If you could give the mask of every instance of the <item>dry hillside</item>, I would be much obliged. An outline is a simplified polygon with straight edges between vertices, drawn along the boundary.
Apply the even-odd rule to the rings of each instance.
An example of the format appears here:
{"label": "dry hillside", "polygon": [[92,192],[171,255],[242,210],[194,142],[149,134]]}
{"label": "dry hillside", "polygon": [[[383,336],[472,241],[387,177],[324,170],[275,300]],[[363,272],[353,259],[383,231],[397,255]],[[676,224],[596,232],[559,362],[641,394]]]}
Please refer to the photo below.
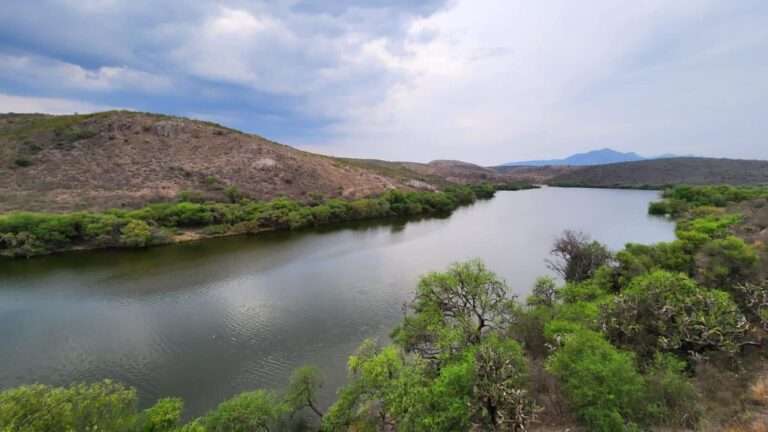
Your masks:
{"label": "dry hillside", "polygon": [[138,206],[150,202],[174,199],[184,192],[190,192],[214,199],[221,199],[235,189],[250,198],[265,199],[281,196],[303,199],[313,196],[361,197],[378,194],[394,187],[410,189],[434,189],[446,183],[445,179],[431,174],[412,171],[402,165],[397,173],[382,169],[371,169],[367,164],[312,154],[270,141],[256,135],[246,134],[211,123],[151,114],[119,111],[75,116],[63,116],[7,114],[0,116],[0,212],[19,209],[56,211]]}
{"label": "dry hillside", "polygon": [[583,167],[578,167],[569,172],[554,176],[548,182],[555,184],[585,185],[600,187],[641,187],[645,186],[654,187],[677,184],[689,184],[693,185],[712,184],[755,185],[768,184],[768,161],[703,158],[671,158]]}

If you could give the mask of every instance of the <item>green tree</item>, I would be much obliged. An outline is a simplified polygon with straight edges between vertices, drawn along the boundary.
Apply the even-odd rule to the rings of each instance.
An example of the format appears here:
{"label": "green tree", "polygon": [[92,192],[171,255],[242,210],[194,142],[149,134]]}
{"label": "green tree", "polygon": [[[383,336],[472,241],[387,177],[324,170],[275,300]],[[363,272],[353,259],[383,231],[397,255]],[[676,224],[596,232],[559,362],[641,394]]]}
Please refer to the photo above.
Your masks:
{"label": "green tree", "polygon": [[74,384],[68,387],[52,387],[39,384],[19,387],[3,391],[0,395],[0,431],[37,432],[64,431],[68,432],[127,431],[135,427],[137,418],[136,407],[136,393],[133,389],[111,381],[106,380],[101,382],[90,384]]}
{"label": "green tree", "polygon": [[288,411],[288,407],[273,394],[263,390],[242,393],[222,403],[205,417],[204,421],[207,432],[269,432],[275,430],[281,419]]}
{"label": "green tree", "polygon": [[532,294],[527,298],[527,304],[531,306],[553,306],[555,302],[555,298],[557,290],[556,282],[553,277],[544,276],[537,278],[537,279],[532,290]]}
{"label": "green tree", "polygon": [[702,288],[686,275],[657,271],[646,275],[635,278],[626,290],[612,300],[602,311],[600,319],[602,327],[610,339],[619,346],[630,348],[647,360],[658,350],[685,354],[710,350],[719,350],[732,353],[737,351],[748,329],[747,321],[727,292]]}
{"label": "green tree", "polygon": [[143,416],[143,427],[141,428],[143,432],[169,432],[175,429],[179,422],[183,408],[183,401],[179,398],[166,398],[158,401],[155,405],[144,411]]}
{"label": "green tree", "polygon": [[308,366],[304,366],[294,371],[290,379],[287,392],[285,398],[287,403],[292,409],[297,410],[306,407],[310,408],[317,416],[322,417],[323,413],[317,406],[316,397],[319,390],[322,386],[322,378],[320,372],[316,367]]}
{"label": "green tree", "polygon": [[547,369],[557,377],[562,385],[565,394],[576,415],[594,432],[622,432],[639,415],[645,389],[642,377],[636,369],[632,354],[618,350],[609,343],[599,334],[592,331],[581,329],[566,336],[564,345],[547,360]]}
{"label": "green tree", "polygon": [[449,351],[454,352],[462,350],[466,345],[478,343],[486,330],[503,327],[509,317],[510,303],[515,300],[507,294],[507,288],[504,282],[486,268],[480,260],[473,260],[454,264],[445,273],[430,273],[420,279],[415,299],[410,306],[411,314],[406,317],[403,323],[394,333],[395,339],[407,349],[419,352],[422,356],[429,357],[450,347]]}

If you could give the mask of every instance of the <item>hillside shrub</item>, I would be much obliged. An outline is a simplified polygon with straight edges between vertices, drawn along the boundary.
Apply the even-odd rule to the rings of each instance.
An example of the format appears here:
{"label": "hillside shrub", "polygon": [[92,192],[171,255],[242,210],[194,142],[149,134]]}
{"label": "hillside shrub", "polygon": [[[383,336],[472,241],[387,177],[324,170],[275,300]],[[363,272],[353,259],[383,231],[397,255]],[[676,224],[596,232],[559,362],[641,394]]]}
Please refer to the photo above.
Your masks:
{"label": "hillside shrub", "polygon": [[659,271],[648,274],[634,279],[627,288],[603,307],[600,318],[601,326],[610,340],[619,346],[634,350],[644,359],[650,359],[656,351],[674,352],[683,355],[714,350],[736,353],[747,331],[746,319],[728,293],[702,287],[685,275]]}
{"label": "hillside shrub", "polygon": [[578,417],[594,432],[621,432],[633,427],[635,421],[640,420],[645,389],[643,378],[637,370],[632,354],[618,350],[609,343],[598,333],[581,328],[566,336],[564,344],[547,360],[547,369],[559,379],[569,403]]}

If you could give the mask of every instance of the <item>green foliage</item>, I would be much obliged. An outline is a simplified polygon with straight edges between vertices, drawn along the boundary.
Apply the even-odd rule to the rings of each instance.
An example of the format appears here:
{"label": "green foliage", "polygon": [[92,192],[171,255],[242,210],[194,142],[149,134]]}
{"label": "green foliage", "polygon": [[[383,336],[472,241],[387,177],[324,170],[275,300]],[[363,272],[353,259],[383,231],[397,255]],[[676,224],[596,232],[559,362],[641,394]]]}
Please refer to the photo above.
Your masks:
{"label": "green foliage", "polygon": [[145,247],[150,243],[152,236],[152,232],[150,227],[146,222],[139,220],[130,220],[121,230],[121,243],[129,247]]}
{"label": "green foliage", "polygon": [[317,393],[322,386],[322,378],[318,369],[311,366],[304,366],[294,371],[290,379],[285,398],[286,403],[295,411],[305,407],[309,408],[319,416],[322,417],[322,412],[317,408],[316,399]]}
{"label": "green foliage", "polygon": [[734,186],[724,185],[716,186],[678,186],[666,190],[663,195],[664,198],[670,200],[678,200],[689,204],[695,207],[708,206],[723,207],[729,203],[768,197],[768,189],[763,187]]}
{"label": "green foliage", "polygon": [[143,416],[143,427],[141,428],[143,432],[169,432],[174,430],[178,424],[183,410],[183,401],[178,398],[166,398],[160,400],[152,407],[144,411]]}
{"label": "green foliage", "polygon": [[658,270],[689,274],[693,273],[693,258],[688,251],[684,242],[678,240],[671,242],[664,242],[653,245],[627,244],[625,249],[616,254],[618,281],[619,286],[625,286],[634,278]]}
{"label": "green foliage", "polygon": [[645,375],[647,394],[646,408],[649,416],[654,424],[661,425],[677,429],[695,429],[702,414],[698,404],[699,396],[694,386],[685,374],[686,363],[672,355],[657,353]]}
{"label": "green foliage", "polygon": [[487,328],[500,328],[507,316],[512,299],[507,297],[507,286],[478,259],[454,264],[445,273],[429,273],[421,278],[414,301],[410,306],[411,313],[395,333],[395,338],[406,350],[418,352],[429,357],[441,352],[448,355],[461,350],[468,345],[478,343]]}
{"label": "green foliage", "polygon": [[50,387],[39,384],[19,387],[3,391],[0,395],[0,430],[20,432],[37,432],[60,431],[70,432],[125,431],[132,430],[136,425],[137,419],[135,390],[111,381],[103,381],[95,384],[75,384],[65,388]]}
{"label": "green foliage", "polygon": [[537,278],[531,294],[526,301],[529,306],[553,306],[555,302],[555,297],[557,292],[556,281],[551,277],[544,276]]}
{"label": "green foliage", "polygon": [[[159,241],[158,234],[176,228],[202,228],[203,234],[216,235],[227,233],[255,233],[271,230],[290,230],[354,220],[448,214],[459,206],[471,203],[477,199],[492,197],[495,190],[492,185],[454,186],[442,192],[390,191],[378,197],[355,200],[330,199],[320,204],[308,205],[286,198],[280,198],[267,202],[253,202],[248,200],[233,186],[224,191],[231,203],[202,202],[202,196],[189,192],[179,194],[179,202],[153,204],[133,211],[113,210],[101,213],[79,213],[60,214],[17,212],[0,215],[0,256],[29,256],[69,249],[80,245],[92,247],[142,247]],[[147,226],[151,232],[147,236]]]}
{"label": "green foliage", "polygon": [[745,282],[754,274],[758,260],[758,256],[756,251],[739,238],[731,236],[725,238],[710,241],[703,246],[697,257],[699,264],[697,268],[697,279],[705,286],[716,288],[724,288]]}
{"label": "green foliage", "polygon": [[639,420],[645,388],[642,376],[636,369],[633,356],[629,353],[616,349],[599,334],[595,332],[581,329],[573,332],[566,336],[564,345],[547,361],[547,369],[559,379],[570,404],[581,420],[585,422],[592,431],[621,432],[634,421]]}
{"label": "green foliage", "polygon": [[709,350],[717,350],[734,353],[738,350],[747,330],[746,320],[727,292],[700,287],[686,275],[657,271],[633,280],[629,287],[607,305],[601,313],[601,325],[611,341],[620,346],[630,348],[645,358],[650,358],[657,351],[668,351],[682,354],[699,353]]}
{"label": "green foliage", "polygon": [[257,390],[240,394],[222,403],[205,417],[203,421],[207,432],[254,432],[275,430],[275,426],[279,423],[281,419],[288,411],[288,407],[284,404],[273,394],[263,390]]}
{"label": "green foliage", "polygon": [[29,257],[41,254],[45,252],[44,246],[33,234],[26,232],[21,232],[19,233],[6,233],[0,234],[0,256],[15,257]]}

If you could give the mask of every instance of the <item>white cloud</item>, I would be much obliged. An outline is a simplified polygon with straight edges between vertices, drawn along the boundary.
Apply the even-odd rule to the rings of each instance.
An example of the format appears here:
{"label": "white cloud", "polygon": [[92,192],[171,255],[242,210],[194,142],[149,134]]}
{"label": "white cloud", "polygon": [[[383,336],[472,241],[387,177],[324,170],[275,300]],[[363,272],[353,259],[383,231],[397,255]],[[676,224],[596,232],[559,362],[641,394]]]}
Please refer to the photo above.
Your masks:
{"label": "white cloud", "polygon": [[668,153],[768,158],[768,147],[761,144],[764,127],[760,114],[768,111],[768,7],[758,0],[727,2],[711,0],[586,1],[460,0],[409,1],[349,0],[322,2],[296,0],[191,2],[134,0],[40,0],[45,7],[22,0],[10,0],[6,16],[0,15],[0,37],[24,41],[0,58],[0,76],[6,93],[20,94],[29,89],[108,100],[145,101],[141,109],[207,113],[211,118],[232,119],[228,124],[328,153],[395,159],[455,158],[490,164],[507,160],[552,157],[605,146],[648,154]]}
{"label": "white cloud", "polygon": [[[768,47],[768,34],[753,22],[745,26],[720,11],[719,5],[708,2],[638,2],[619,5],[613,1],[574,2],[566,1],[532,2],[501,0],[461,0],[454,7],[413,23],[411,34],[427,31],[437,36],[425,42],[415,38],[407,42],[405,52],[397,61],[379,54],[380,62],[408,72],[403,79],[388,88],[387,96],[373,105],[343,106],[342,121],[334,125],[335,141],[326,151],[352,155],[396,159],[461,158],[489,164],[507,160],[563,155],[574,151],[607,146],[651,154],[667,152],[738,156],[768,157],[768,150],[759,151],[751,140],[757,132],[746,124],[768,94],[768,70],[749,56]],[[735,42],[723,46],[722,39]]]}
{"label": "white cloud", "polygon": [[89,113],[116,109],[118,108],[102,105],[67,99],[56,98],[34,97],[17,96],[0,93],[0,112],[27,113],[37,113],[58,114]]}

